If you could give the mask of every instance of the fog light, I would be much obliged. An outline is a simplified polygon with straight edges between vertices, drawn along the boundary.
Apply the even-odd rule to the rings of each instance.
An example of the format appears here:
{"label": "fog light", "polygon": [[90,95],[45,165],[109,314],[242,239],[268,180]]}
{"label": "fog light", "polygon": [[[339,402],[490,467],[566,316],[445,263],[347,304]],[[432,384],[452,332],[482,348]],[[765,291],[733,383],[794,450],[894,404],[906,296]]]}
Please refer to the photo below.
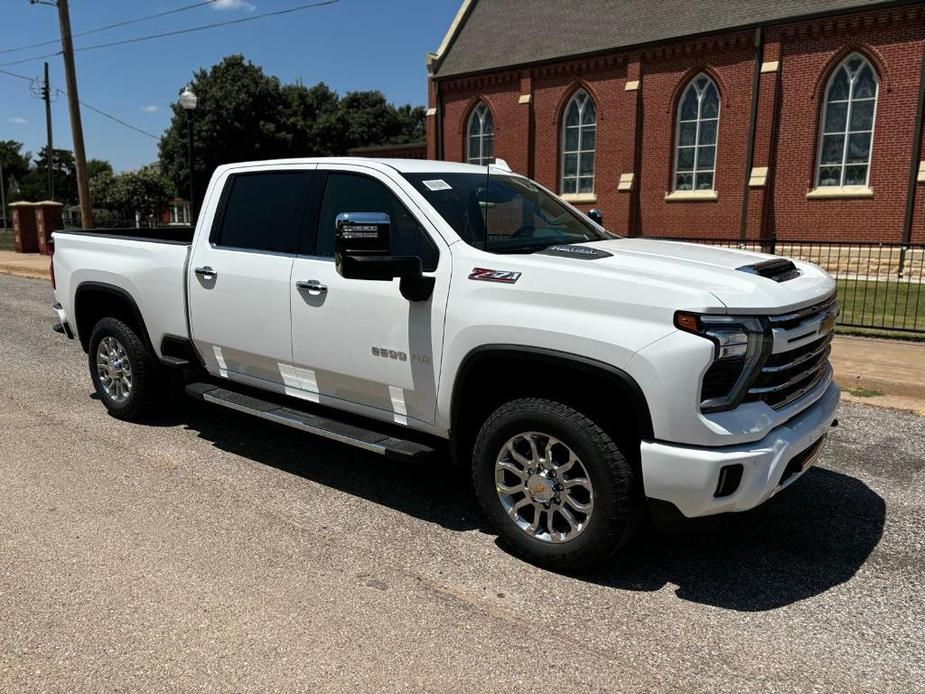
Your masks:
{"label": "fog light", "polygon": [[721,467],[719,478],[714,497],[724,497],[732,494],[739,488],[743,473],[743,464],[734,464]]}

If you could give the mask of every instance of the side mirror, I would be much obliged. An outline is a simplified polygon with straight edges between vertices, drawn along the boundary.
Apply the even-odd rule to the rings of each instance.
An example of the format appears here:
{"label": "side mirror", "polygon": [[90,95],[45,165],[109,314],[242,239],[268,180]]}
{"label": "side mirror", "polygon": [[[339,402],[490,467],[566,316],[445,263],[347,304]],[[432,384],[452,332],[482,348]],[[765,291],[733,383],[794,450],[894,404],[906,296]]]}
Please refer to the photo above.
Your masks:
{"label": "side mirror", "polygon": [[416,256],[391,256],[390,229],[390,217],[384,213],[371,213],[349,212],[338,214],[336,218],[335,251],[336,272],[346,279],[385,281],[400,278],[400,289],[403,297],[410,301],[421,301],[431,297],[435,278],[422,276],[422,260]]}
{"label": "side mirror", "polygon": [[596,209],[592,209],[586,214],[590,219],[599,225],[603,226],[603,214],[600,210]]}

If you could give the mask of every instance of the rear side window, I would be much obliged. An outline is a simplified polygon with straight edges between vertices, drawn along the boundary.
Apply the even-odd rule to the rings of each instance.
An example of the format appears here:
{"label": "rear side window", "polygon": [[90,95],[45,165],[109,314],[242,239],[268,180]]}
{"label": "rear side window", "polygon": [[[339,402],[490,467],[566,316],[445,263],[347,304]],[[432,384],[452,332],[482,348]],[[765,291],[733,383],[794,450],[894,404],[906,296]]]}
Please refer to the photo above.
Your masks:
{"label": "rear side window", "polygon": [[305,215],[311,173],[305,171],[277,172],[240,173],[232,176],[226,186],[219,223],[212,239],[216,245],[224,247],[288,253],[295,253]]}
{"label": "rear side window", "polygon": [[390,221],[391,251],[393,255],[416,256],[421,258],[423,271],[433,271],[437,268],[438,252],[432,240],[405,206],[385,185],[374,179],[358,174],[332,172],[327,174],[318,227],[316,255],[330,257],[334,255],[335,221],[338,214],[346,212],[380,212],[388,214]]}

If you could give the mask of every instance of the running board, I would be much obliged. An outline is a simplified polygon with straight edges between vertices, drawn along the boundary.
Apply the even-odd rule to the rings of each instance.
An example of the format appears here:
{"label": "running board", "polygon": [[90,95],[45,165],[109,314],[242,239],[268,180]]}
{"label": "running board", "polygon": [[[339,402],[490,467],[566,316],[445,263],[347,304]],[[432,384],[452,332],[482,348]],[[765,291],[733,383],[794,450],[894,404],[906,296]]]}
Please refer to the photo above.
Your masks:
{"label": "running board", "polygon": [[294,409],[206,383],[193,383],[186,386],[186,393],[194,398],[297,429],[392,458],[417,462],[422,458],[435,452],[435,448],[413,441],[396,438],[390,435],[337,420]]}

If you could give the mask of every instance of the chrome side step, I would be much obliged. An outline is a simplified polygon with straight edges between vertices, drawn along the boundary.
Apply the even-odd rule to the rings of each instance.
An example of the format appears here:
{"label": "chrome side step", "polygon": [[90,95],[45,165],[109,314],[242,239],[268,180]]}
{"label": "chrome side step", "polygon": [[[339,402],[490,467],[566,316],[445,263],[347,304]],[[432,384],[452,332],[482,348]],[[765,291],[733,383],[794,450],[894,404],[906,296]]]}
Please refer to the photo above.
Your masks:
{"label": "chrome side step", "polygon": [[343,443],[392,458],[418,462],[422,458],[434,453],[435,449],[428,445],[395,437],[334,419],[287,407],[207,383],[193,383],[186,386],[186,393],[195,398]]}

